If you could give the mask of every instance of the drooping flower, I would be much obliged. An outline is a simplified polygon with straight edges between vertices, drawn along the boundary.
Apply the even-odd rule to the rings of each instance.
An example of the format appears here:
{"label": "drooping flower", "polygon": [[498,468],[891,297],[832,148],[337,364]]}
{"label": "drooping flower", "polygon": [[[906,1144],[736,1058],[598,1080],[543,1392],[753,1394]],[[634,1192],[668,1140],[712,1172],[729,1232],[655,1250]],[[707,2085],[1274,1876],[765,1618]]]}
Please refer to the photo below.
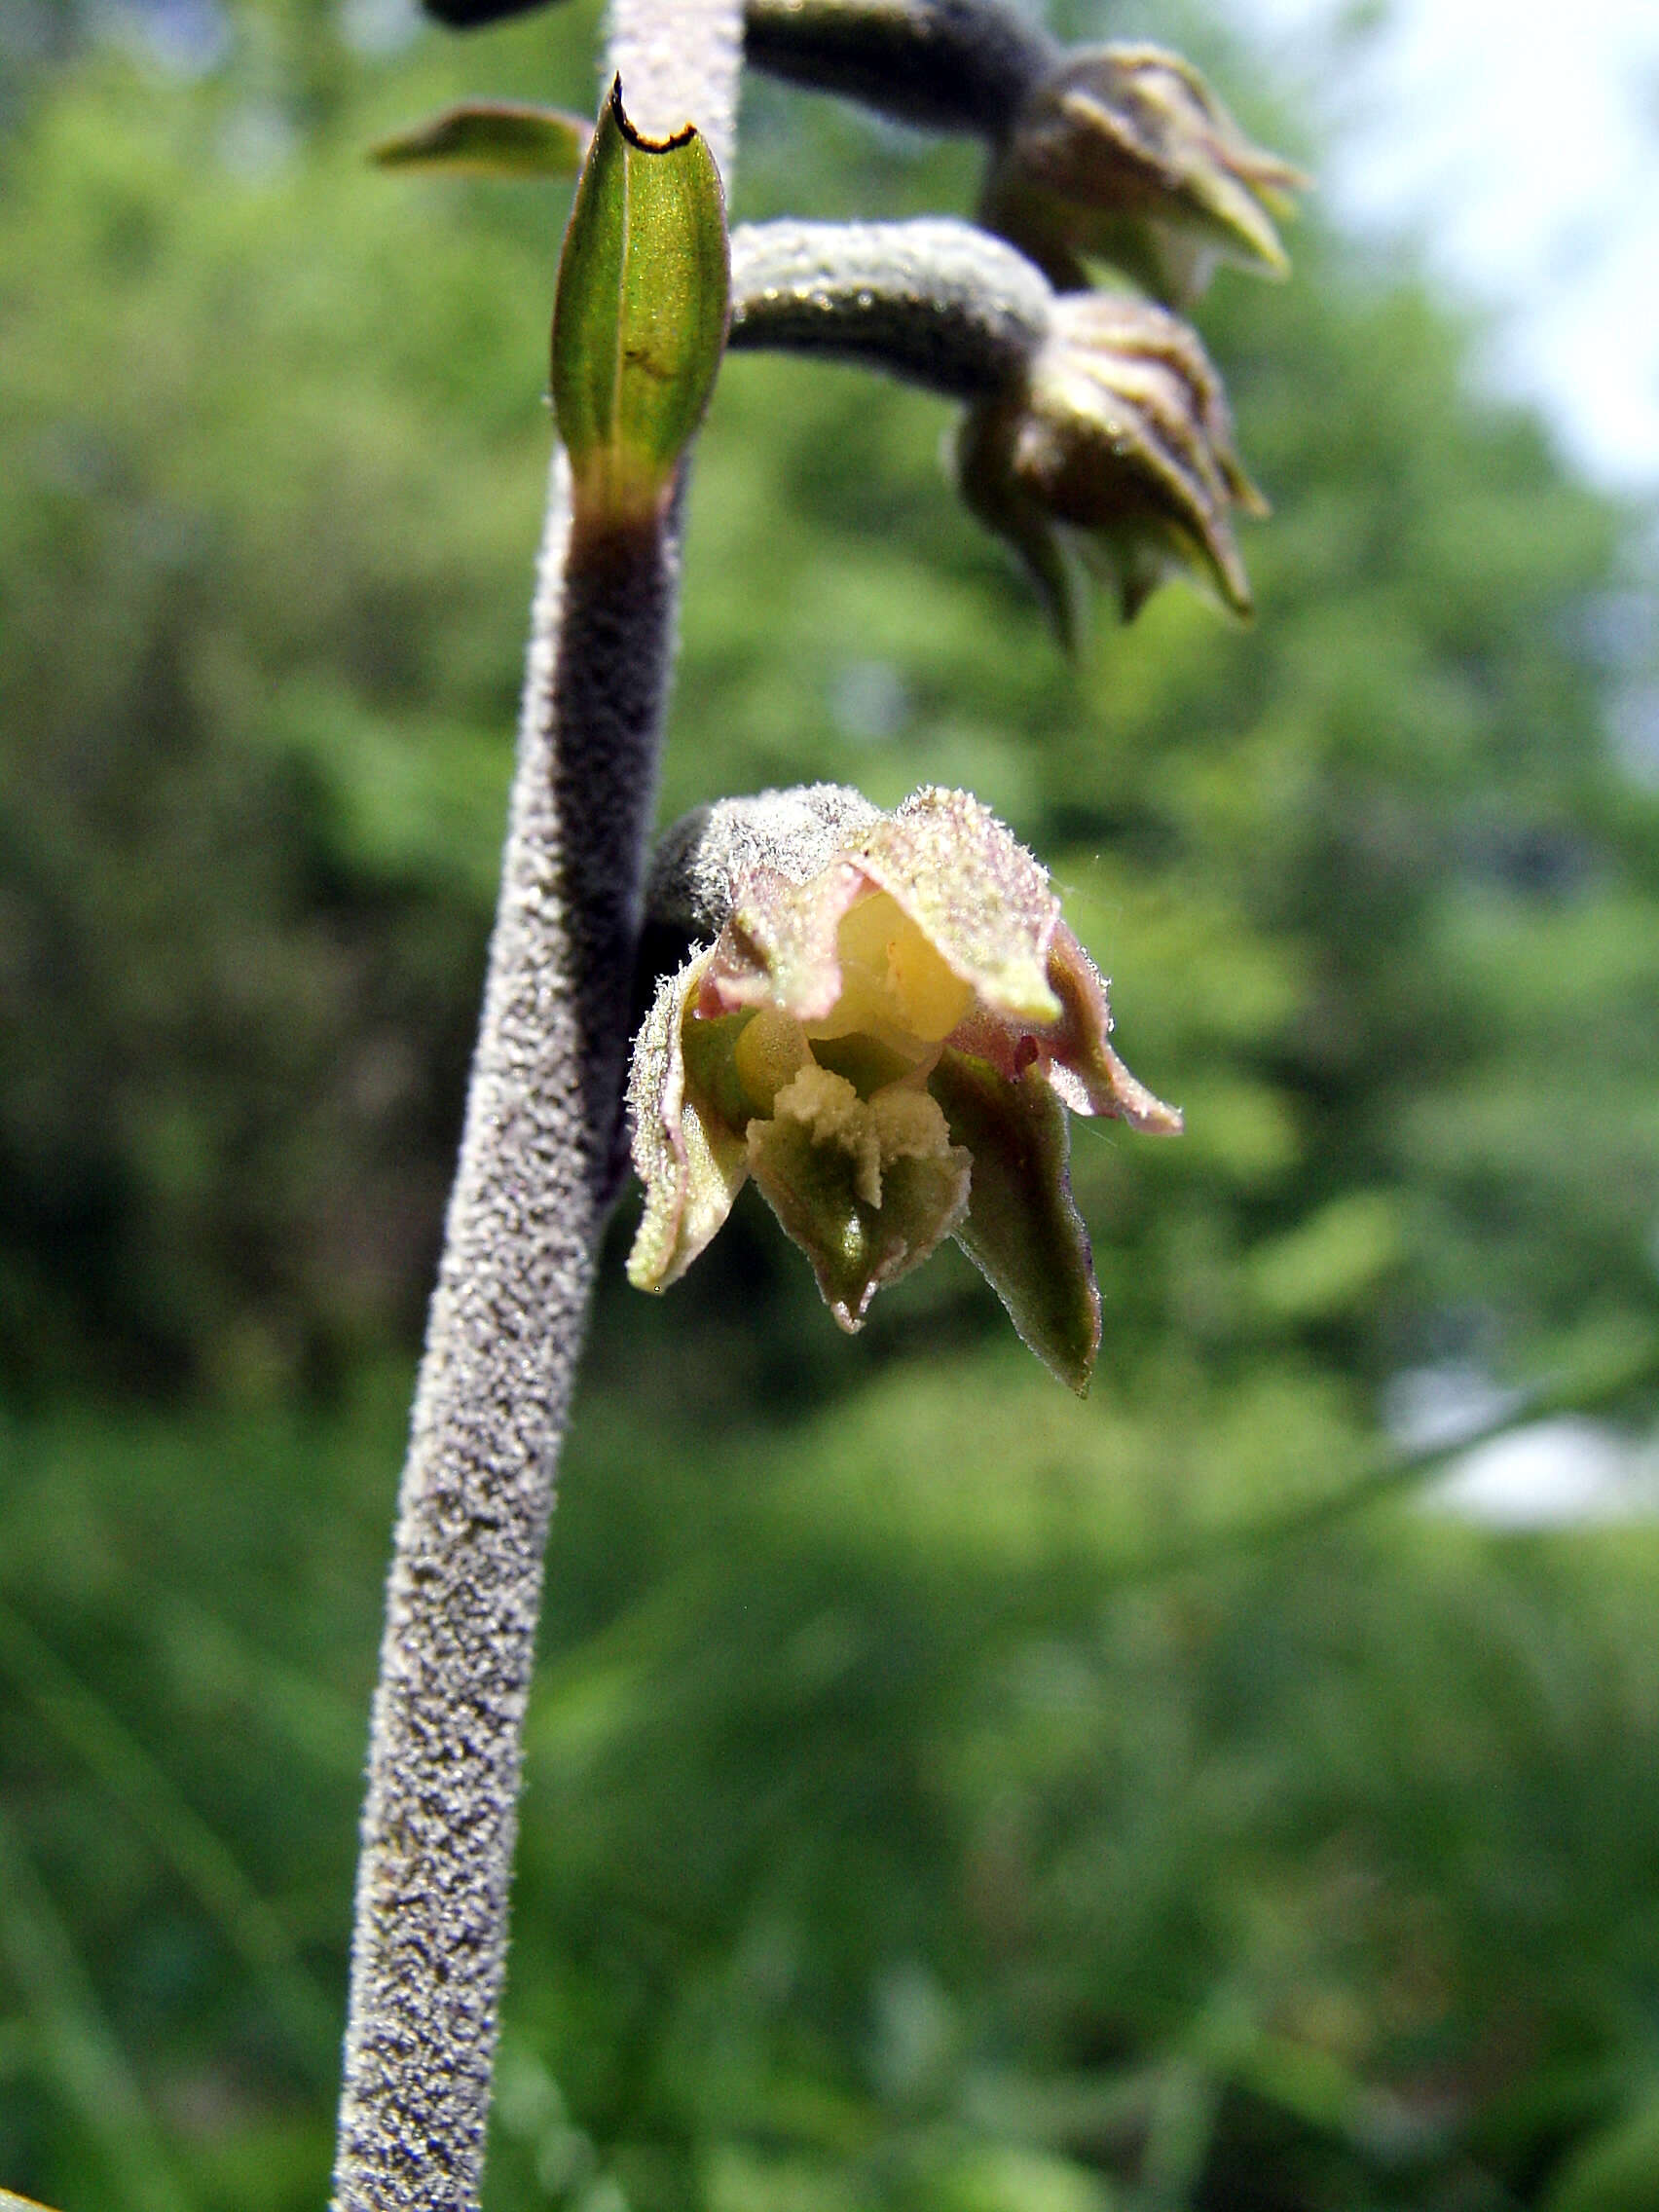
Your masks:
{"label": "drooping flower", "polygon": [[1069,1191],[1067,1111],[1117,1116],[1143,1129],[1175,1132],[1181,1118],[1137,1083],[1112,1051],[1105,985],[1061,915],[1045,870],[991,813],[964,793],[925,788],[888,816],[837,787],[819,786],[709,808],[669,834],[653,874],[653,919],[714,940],[662,981],[636,1042],[629,1095],[645,1207],[628,1266],[635,1285],[659,1291],[677,1279],[713,1238],[749,1175],[810,1261],[836,1321],[856,1331],[875,1295],[952,1235],[997,1290],[1023,1339],[1073,1389],[1086,1390],[1100,1338],[1100,1308],[1087,1234]]}
{"label": "drooping flower", "polygon": [[1086,258],[1108,261],[1170,305],[1185,306],[1201,293],[1216,263],[1226,261],[1281,276],[1288,265],[1272,217],[1289,212],[1291,195],[1308,184],[1296,167],[1249,141],[1198,71],[1179,55],[1155,45],[1090,47],[1072,54],[1031,92],[992,159],[980,219],[1030,255],[1062,290],[1087,284]]}
{"label": "drooping flower", "polygon": [[1172,575],[1190,574],[1241,617],[1252,611],[1249,586],[1230,522],[1233,509],[1259,515],[1267,509],[1239,463],[1221,382],[1194,331],[1168,312],[1124,293],[1066,294],[1055,302],[1053,332],[1037,350],[1024,379],[1009,392],[970,408],[958,432],[957,468],[964,498],[980,519],[1012,543],[1032,575],[1063,641],[1071,644],[1078,624],[1079,562],[1102,571],[1130,620],[1152,590]]}

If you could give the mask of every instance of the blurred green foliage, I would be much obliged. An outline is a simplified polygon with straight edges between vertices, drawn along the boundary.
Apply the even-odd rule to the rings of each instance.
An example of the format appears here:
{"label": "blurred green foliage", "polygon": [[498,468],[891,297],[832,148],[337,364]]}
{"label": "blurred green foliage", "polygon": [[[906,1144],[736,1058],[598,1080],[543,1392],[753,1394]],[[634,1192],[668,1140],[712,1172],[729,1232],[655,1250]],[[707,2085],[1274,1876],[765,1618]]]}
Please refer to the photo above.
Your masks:
{"label": "blurred green foliage", "polygon": [[[1659,803],[1609,756],[1607,634],[1635,520],[1567,478],[1535,424],[1467,396],[1467,339],[1440,307],[1303,224],[1289,288],[1224,279],[1199,315],[1276,518],[1246,542],[1262,615],[1245,633],[1170,590],[1074,677],[937,469],[946,409],[849,371],[738,356],[724,367],[692,487],[682,657],[663,809],[770,782],[832,775],[888,803],[924,779],[970,784],[1051,862],[1078,930],[1112,973],[1124,1054],[1190,1122],[1178,1145],[1079,1125],[1073,1162],[1108,1302],[1100,1382],[1080,1409],[1022,1355],[979,1278],[949,1255],[885,1297],[849,1346],[763,1212],[746,1203],[686,1286],[654,1304],[607,1279],[552,1549],[548,1644],[535,1703],[491,2206],[600,2212],[1364,2212],[1659,2207],[1659,1543],[1650,1530],[1504,1540],[1394,1508],[1262,1546],[1236,1532],[1340,1492],[1375,1461],[1378,1388],[1401,1370],[1459,1363],[1513,1380],[1654,1326],[1659,1182]],[[467,41],[399,34],[390,3],[245,0],[236,14],[0,15],[0,2180],[77,2212],[294,2212],[324,2197],[360,1752],[401,1424],[476,1013],[546,455],[546,328],[565,193],[373,174],[372,140],[464,92],[591,105],[596,18],[584,5]],[[754,86],[733,211],[899,212],[966,204],[965,154]],[[1251,123],[1251,69],[1205,54]]]}

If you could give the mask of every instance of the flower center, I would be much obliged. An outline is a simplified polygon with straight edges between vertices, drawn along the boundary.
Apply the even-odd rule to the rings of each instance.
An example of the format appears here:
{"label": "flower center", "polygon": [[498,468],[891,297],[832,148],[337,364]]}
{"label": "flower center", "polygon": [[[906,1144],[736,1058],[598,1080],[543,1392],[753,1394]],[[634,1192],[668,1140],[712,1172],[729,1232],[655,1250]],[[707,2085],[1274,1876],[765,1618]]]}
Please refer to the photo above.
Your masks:
{"label": "flower center", "polygon": [[732,1050],[736,1074],[752,1112],[770,1115],[779,1091],[814,1063],[843,1079],[865,1100],[892,1082],[925,1073],[937,1059],[939,1047],[971,1011],[975,996],[890,895],[875,891],[858,902],[840,921],[836,942],[842,992],[827,1016],[804,1024],[780,1009],[762,1008],[746,1022]]}

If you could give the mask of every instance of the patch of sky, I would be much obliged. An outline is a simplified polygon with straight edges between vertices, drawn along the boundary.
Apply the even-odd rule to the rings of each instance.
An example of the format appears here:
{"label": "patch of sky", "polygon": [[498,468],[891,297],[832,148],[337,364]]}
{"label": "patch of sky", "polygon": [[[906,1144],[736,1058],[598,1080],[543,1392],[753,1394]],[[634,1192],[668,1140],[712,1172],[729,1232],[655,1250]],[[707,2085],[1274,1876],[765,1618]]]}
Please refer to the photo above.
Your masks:
{"label": "patch of sky", "polygon": [[1659,492],[1659,7],[1651,0],[1580,0],[1569,17],[1505,0],[1407,0],[1357,10],[1337,0],[1228,0],[1235,20],[1263,46],[1286,99],[1307,103],[1331,148],[1321,165],[1321,196],[1340,220],[1374,239],[1407,240],[1464,295],[1496,310],[1485,366],[1498,389],[1542,403],[1572,459],[1603,484]]}
{"label": "patch of sky", "polygon": [[[1606,1425],[1580,1416],[1544,1419],[1472,1448],[1421,1493],[1423,1506],[1493,1527],[1522,1530],[1659,1517],[1659,1442],[1632,1443]],[[1456,1364],[1407,1371],[1393,1378],[1383,1394],[1383,1422],[1403,1451],[1448,1446],[1501,1417],[1515,1401],[1477,1368]]]}
{"label": "patch of sky", "polygon": [[203,77],[222,64],[229,55],[233,38],[230,17],[216,0],[127,0],[104,18],[112,34],[135,46],[171,74],[187,79]]}
{"label": "patch of sky", "polygon": [[350,48],[371,59],[398,53],[410,44],[419,32],[424,21],[417,0],[343,0],[339,16],[341,36]]}

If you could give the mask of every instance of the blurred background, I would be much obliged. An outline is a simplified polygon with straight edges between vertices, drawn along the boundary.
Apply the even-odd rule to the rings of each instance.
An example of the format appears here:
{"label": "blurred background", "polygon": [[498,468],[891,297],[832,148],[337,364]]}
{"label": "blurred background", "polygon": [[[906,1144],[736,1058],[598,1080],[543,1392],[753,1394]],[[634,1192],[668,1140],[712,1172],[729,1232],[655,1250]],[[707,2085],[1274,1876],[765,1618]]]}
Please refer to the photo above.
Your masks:
{"label": "blurred background", "polygon": [[[685,1288],[649,1302],[621,1285],[619,1218],[555,1521],[487,2203],[586,2212],[1652,2212],[1659,2204],[1659,1531],[1650,1399],[1535,1432],[1429,1491],[1388,1481],[1394,1457],[1541,1380],[1622,1359],[1659,1327],[1659,632],[1647,294],[1630,277],[1571,374],[1543,376],[1549,268],[1457,245],[1477,190],[1503,208],[1507,154],[1412,171],[1392,202],[1364,199],[1380,146],[1426,146],[1427,89],[1388,104],[1420,10],[1069,8],[1060,27],[1184,44],[1255,131],[1332,180],[1295,231],[1288,287],[1223,274],[1198,313],[1275,518],[1246,535],[1260,619],[1237,630],[1173,588],[1073,675],[937,465],[947,409],[852,371],[734,356],[698,456],[664,816],[711,794],[830,775],[890,804],[922,780],[969,784],[1043,854],[1107,971],[1128,1063],[1189,1116],[1178,1145],[1078,1125],[1074,1165],[1107,1301],[1100,1378],[1080,1407],[1023,1353],[980,1279],[952,1252],[882,1299],[859,1341],[841,1340],[764,1209],[747,1202]],[[564,192],[375,174],[367,144],[467,92],[592,104],[599,21],[588,0],[464,41],[422,26],[408,0],[0,0],[0,2181],[72,2212],[298,2212],[325,2201],[362,1745],[402,1432],[481,981],[547,451],[544,347]],[[752,83],[734,214],[967,208],[972,155]],[[1584,148],[1534,155],[1565,194],[1594,164]],[[1464,54],[1525,47],[1511,9]]]}

